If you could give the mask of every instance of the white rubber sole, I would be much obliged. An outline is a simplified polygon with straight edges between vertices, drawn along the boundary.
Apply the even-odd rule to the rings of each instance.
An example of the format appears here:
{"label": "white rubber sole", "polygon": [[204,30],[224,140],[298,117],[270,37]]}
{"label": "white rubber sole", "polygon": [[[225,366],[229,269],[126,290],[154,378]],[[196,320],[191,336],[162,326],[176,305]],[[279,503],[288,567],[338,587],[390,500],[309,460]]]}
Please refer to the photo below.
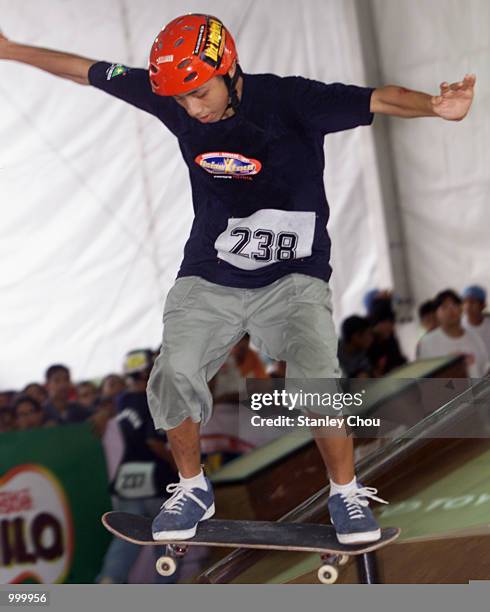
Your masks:
{"label": "white rubber sole", "polygon": [[337,534],[337,538],[340,543],[345,544],[358,544],[374,542],[381,538],[381,531],[379,528],[378,530],[369,532],[356,533],[344,534]]}
{"label": "white rubber sole", "polygon": [[[160,540],[164,541],[169,540],[174,540],[179,541],[188,539],[192,538],[196,533],[198,523],[191,528],[186,530],[174,531],[161,531],[152,533],[153,539],[157,541]],[[213,503],[208,509],[199,522],[206,520],[212,517],[215,513],[215,504]]]}

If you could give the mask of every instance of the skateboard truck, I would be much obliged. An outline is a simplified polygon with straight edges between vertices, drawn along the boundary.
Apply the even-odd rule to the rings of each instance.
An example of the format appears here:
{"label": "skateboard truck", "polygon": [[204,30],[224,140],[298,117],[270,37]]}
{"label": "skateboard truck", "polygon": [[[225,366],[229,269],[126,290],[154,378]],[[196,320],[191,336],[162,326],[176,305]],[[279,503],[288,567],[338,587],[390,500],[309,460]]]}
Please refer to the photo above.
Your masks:
{"label": "skateboard truck", "polygon": [[319,569],[318,568],[317,576],[320,582],[324,584],[333,584],[337,581],[339,573],[337,567],[343,566],[347,564],[349,560],[349,556],[345,554],[322,554],[320,557],[323,563]]}

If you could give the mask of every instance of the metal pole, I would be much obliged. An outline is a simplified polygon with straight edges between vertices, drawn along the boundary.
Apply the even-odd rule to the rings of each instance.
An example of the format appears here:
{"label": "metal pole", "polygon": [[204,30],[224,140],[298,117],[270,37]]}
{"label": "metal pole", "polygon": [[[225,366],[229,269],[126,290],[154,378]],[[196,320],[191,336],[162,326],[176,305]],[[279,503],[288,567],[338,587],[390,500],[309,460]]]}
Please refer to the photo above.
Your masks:
{"label": "metal pole", "polygon": [[375,552],[371,552],[356,556],[357,567],[359,583],[364,584],[379,584],[380,582],[378,573],[378,569],[376,556]]}

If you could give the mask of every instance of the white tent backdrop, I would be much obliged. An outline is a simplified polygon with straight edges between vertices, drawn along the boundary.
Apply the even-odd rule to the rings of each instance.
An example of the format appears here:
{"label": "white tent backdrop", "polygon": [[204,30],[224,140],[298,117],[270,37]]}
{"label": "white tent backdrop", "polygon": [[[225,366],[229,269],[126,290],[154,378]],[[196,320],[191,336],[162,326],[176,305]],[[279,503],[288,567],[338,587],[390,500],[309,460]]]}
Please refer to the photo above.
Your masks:
{"label": "white tent backdrop", "polygon": [[[193,216],[187,174],[175,140],[158,120],[90,87],[82,87],[19,64],[0,61],[0,262],[0,342],[0,388],[16,388],[32,380],[41,380],[47,366],[58,361],[70,366],[75,381],[120,370],[123,353],[135,347],[160,345],[163,300],[175,277]],[[374,1],[374,21],[384,83],[367,83],[354,0],[249,0],[244,2],[153,0],[24,0],[20,3],[0,0],[1,29],[13,40],[77,53],[92,58],[145,67],[152,39],[162,25],[182,12],[210,12],[220,16],[235,34],[244,71],[303,75],[321,80],[377,86],[391,82],[435,93],[441,80],[459,80],[468,70],[479,73],[478,96],[469,119],[453,124],[432,119],[390,121],[390,139],[403,217],[414,298],[423,300],[447,283],[459,289],[471,280],[490,286],[488,262],[489,128],[488,110],[489,7],[486,0],[420,2],[384,0]],[[374,126],[326,137],[326,189],[331,208],[329,229],[333,238],[334,298],[336,321],[361,309],[363,292],[374,286],[392,286],[388,245],[380,212],[382,208],[373,135]]]}
{"label": "white tent backdrop", "polygon": [[470,113],[463,122],[449,122],[425,118],[409,121],[390,119],[389,128],[399,205],[401,209],[414,302],[420,303],[447,286],[460,290],[469,284],[482,284],[490,291],[490,245],[488,228],[490,224],[490,3],[485,0],[418,0],[404,1],[373,0],[382,80],[386,83],[399,83],[409,88],[436,93],[441,81],[458,81],[469,71],[477,74],[476,96]]}

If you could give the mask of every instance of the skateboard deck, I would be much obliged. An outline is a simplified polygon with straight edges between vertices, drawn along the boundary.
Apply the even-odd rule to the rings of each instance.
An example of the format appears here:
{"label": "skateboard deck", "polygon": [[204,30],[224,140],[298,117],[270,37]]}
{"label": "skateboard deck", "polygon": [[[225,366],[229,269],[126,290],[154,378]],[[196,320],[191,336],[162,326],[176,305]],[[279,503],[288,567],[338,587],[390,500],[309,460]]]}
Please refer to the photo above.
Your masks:
{"label": "skateboard deck", "polygon": [[184,555],[188,546],[202,546],[259,549],[319,553],[324,563],[318,571],[318,579],[327,585],[335,582],[338,576],[337,565],[344,565],[350,556],[364,555],[388,545],[399,537],[400,529],[394,527],[381,529],[381,538],[374,542],[351,545],[341,544],[337,539],[333,526],[321,524],[262,521],[226,520],[209,519],[199,524],[195,537],[185,540],[154,540],[151,532],[152,518],[121,512],[107,512],[102,517],[102,522],[106,529],[116,536],[132,543],[140,545],[166,546],[166,555],[159,558],[156,564],[157,571],[164,576],[170,576],[176,571],[177,565],[175,559]]}
{"label": "skateboard deck", "polygon": [[397,528],[383,528],[381,534],[381,539],[370,543],[351,545],[342,544],[338,542],[334,528],[329,525],[320,524],[265,521],[220,520],[210,519],[199,524],[196,535],[189,540],[153,540],[151,529],[152,518],[121,512],[106,512],[102,518],[102,523],[113,534],[132,543],[143,545],[160,545],[172,544],[209,546],[239,548],[249,548],[337,554],[358,555],[373,551],[385,546],[398,538],[401,531]]}

